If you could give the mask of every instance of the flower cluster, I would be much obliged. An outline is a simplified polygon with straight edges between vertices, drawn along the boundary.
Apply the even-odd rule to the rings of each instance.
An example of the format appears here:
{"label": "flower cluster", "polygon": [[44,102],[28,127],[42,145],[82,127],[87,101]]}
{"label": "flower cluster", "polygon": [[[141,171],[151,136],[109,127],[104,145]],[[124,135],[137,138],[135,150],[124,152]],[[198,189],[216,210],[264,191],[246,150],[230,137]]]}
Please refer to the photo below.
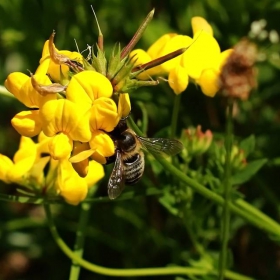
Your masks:
{"label": "flower cluster", "polygon": [[[89,187],[105,176],[102,164],[106,164],[108,158],[115,154],[115,144],[109,134],[117,125],[121,118],[126,118],[131,110],[128,92],[141,86],[155,85],[159,82],[151,80],[145,81],[135,78],[145,69],[136,69],[134,63],[129,57],[130,51],[139,39],[147,24],[152,18],[154,11],[151,11],[128,45],[122,51],[119,46],[114,49],[108,61],[103,50],[102,34],[99,34],[96,56],[93,50],[89,49],[90,55],[86,60],[80,53],[66,50],[60,51],[54,45],[54,32],[44,44],[39,66],[34,74],[27,75],[20,72],[10,73],[5,82],[5,86],[19,101],[25,105],[28,109],[15,115],[11,122],[13,126],[22,137],[19,149],[12,160],[0,154],[0,179],[7,183],[18,183],[26,190],[42,194],[61,195],[68,203],[77,204],[85,198]],[[37,145],[30,137],[39,136]]]}
{"label": "flower cluster", "polygon": [[[116,148],[110,134],[122,118],[126,118],[131,110],[129,92],[142,86],[158,85],[158,81],[150,79],[151,75],[169,74],[168,80],[171,87],[177,95],[186,89],[190,78],[200,85],[205,95],[214,96],[218,89],[217,81],[223,64],[231,49],[221,53],[219,46],[213,36],[212,28],[204,19],[197,17],[192,19],[194,38],[176,34],[167,34],[162,37],[150,47],[147,53],[142,50],[132,50],[155,12],[151,11],[127,46],[121,50],[117,44],[108,61],[103,50],[103,36],[99,29],[99,34],[96,55],[93,50],[89,49],[90,55],[85,59],[80,53],[57,49],[54,44],[54,32],[45,43],[39,65],[34,74],[27,75],[19,72],[10,73],[5,82],[5,87],[28,109],[15,115],[11,122],[16,131],[22,135],[20,146],[12,161],[4,155],[0,155],[0,179],[8,183],[14,182],[24,186],[27,190],[41,194],[61,195],[68,203],[77,204],[85,198],[89,188],[104,176],[102,164],[106,164],[108,158],[114,155]],[[34,142],[30,137],[38,137],[38,143]]]}
{"label": "flower cluster", "polygon": [[[1,179],[7,182],[15,182],[20,183],[26,187],[35,184],[29,182],[35,180],[44,192],[49,191],[48,175],[42,183],[43,170],[47,163],[50,163],[49,173],[52,178],[56,177],[55,190],[69,202],[75,204],[84,199],[89,185],[103,177],[104,173],[101,164],[106,163],[106,158],[113,155],[115,151],[114,143],[107,133],[112,131],[122,117],[126,117],[130,111],[130,103],[128,94],[124,93],[112,99],[114,91],[110,80],[93,68],[86,67],[87,62],[78,52],[60,51],[56,49],[53,42],[54,35],[45,43],[40,64],[34,75],[28,76],[19,72],[11,73],[5,81],[6,88],[21,102],[29,109],[16,114],[12,120],[12,125],[22,136],[22,142],[13,162],[2,156],[2,161],[9,162],[6,172],[2,171]],[[29,137],[39,136],[39,143],[35,144]],[[41,156],[46,154],[50,156]]]}
{"label": "flower cluster", "polygon": [[221,52],[219,45],[214,37],[212,28],[205,19],[198,17],[193,17],[192,20],[193,38],[185,35],[181,35],[174,33],[165,34],[160,38],[146,51],[139,49],[137,49],[131,52],[131,57],[135,57],[136,63],[140,65],[167,54],[179,48],[188,47],[188,49],[181,55],[152,69],[150,69],[141,74],[139,77],[145,79],[149,76],[158,75],[168,75],[168,81],[175,94],[180,94],[186,89],[190,80],[198,84],[205,95],[213,97],[217,93],[220,88],[219,83],[219,76],[223,65],[232,51],[231,49]]}

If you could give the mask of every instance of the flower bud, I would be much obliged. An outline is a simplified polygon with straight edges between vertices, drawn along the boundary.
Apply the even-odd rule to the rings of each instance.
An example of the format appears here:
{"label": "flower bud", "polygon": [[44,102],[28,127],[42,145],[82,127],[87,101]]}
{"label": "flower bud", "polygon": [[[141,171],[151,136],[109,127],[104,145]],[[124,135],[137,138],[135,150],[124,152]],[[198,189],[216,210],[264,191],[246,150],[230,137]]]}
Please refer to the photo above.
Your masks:
{"label": "flower bud", "polygon": [[201,155],[207,151],[211,144],[213,139],[213,135],[211,131],[209,130],[205,130],[207,131],[203,133],[200,125],[196,127],[198,128],[191,128],[183,130],[181,136],[181,140],[186,148],[189,157],[198,156],[196,155]]}

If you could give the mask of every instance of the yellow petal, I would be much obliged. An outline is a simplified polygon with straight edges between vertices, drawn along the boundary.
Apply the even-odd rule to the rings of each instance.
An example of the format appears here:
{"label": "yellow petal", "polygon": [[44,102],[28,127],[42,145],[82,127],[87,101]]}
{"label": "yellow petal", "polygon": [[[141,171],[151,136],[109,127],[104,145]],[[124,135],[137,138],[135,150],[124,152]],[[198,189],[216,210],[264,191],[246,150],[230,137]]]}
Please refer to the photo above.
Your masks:
{"label": "yellow petal", "polygon": [[[42,57],[40,60],[40,64],[36,71],[36,74],[41,73],[48,74],[54,82],[61,82],[65,77],[68,78],[69,71],[69,67],[66,65],[59,65],[55,63],[52,60],[50,56],[49,47],[49,40],[47,40],[44,45],[42,53]],[[66,50],[58,50],[56,47],[55,50],[58,54],[66,55],[69,59],[74,60],[82,64],[83,64],[83,58],[81,54],[77,52],[73,52]]]}
{"label": "yellow petal", "polygon": [[101,97],[93,102],[93,107],[92,105],[90,121],[91,130],[104,130],[108,132],[112,131],[115,128],[119,121],[119,116],[117,111],[117,107],[115,103],[112,99],[104,97]]}
{"label": "yellow petal", "polygon": [[68,86],[66,91],[67,99],[75,103],[85,106],[91,107],[93,101],[101,97],[111,97],[113,93],[113,89],[111,84],[109,80],[103,75],[97,72],[93,71],[83,71],[73,76]]}
{"label": "yellow petal", "polygon": [[5,86],[9,92],[11,92],[19,101],[23,103],[22,96],[21,98],[20,91],[22,87],[30,78],[30,77],[20,72],[14,72],[10,74],[9,74],[6,80],[5,81]]}
{"label": "yellow petal", "polygon": [[76,205],[86,198],[88,192],[88,188],[87,183],[85,179],[80,177],[73,169],[71,164],[66,160],[60,161],[57,183],[58,190],[61,196],[70,204]]}
{"label": "yellow petal", "polygon": [[13,159],[15,163],[22,159],[23,158],[30,156],[31,152],[35,154],[36,153],[35,148],[36,150],[36,145],[32,139],[31,138],[22,136],[20,139],[19,149],[15,154]]}
{"label": "yellow petal", "polygon": [[71,101],[64,99],[54,100],[49,101],[41,108],[40,113],[42,121],[42,128],[44,133],[49,137],[53,136],[58,133],[62,132],[67,135],[73,140],[84,142],[88,142],[91,137],[91,133],[89,127],[89,121],[90,111],[83,107],[73,103]]}
{"label": "yellow petal", "polygon": [[24,136],[29,137],[33,137],[39,134],[42,129],[42,125],[40,116],[38,110],[33,110],[31,111],[23,111],[15,115],[11,121],[12,125],[16,130],[18,133]]}
{"label": "yellow petal", "polygon": [[13,182],[19,183],[19,184],[23,182],[25,177],[28,176],[28,172],[30,171],[34,164],[37,158],[37,153],[36,144],[29,138],[25,137],[21,137],[21,141],[20,148],[15,154],[13,159],[15,164],[13,166],[8,172],[7,175],[8,180],[12,181]]}
{"label": "yellow petal", "polygon": [[87,157],[85,160],[80,161],[76,163],[72,163],[72,166],[79,176],[83,178],[87,176],[88,172],[89,160]]}
{"label": "yellow petal", "polygon": [[12,168],[14,164],[11,159],[6,156],[2,154],[0,154],[0,180],[4,181],[6,183],[12,183],[7,176],[8,171]]}
{"label": "yellow petal", "polygon": [[171,70],[169,74],[168,81],[169,85],[173,90],[175,94],[179,94],[186,90],[187,87],[189,82],[188,71],[181,66],[179,64],[178,66]]}
{"label": "yellow petal", "polygon": [[192,29],[193,29],[193,33],[194,35],[200,32],[203,30],[208,33],[212,36],[213,36],[213,30],[211,26],[204,18],[200,17],[193,17],[191,21]]}
{"label": "yellow petal", "polygon": [[[68,78],[69,72],[69,67],[66,65],[62,64],[60,65],[55,63],[54,61],[50,60],[49,67],[47,72],[48,74],[54,82],[59,82],[63,80],[64,78]],[[58,54],[60,54],[64,55],[69,58],[69,59],[74,60],[82,64],[83,61],[82,56],[81,54],[77,52],[73,52],[66,50],[61,50],[63,51],[58,51]]]}
{"label": "yellow petal", "polygon": [[[94,152],[94,150],[92,149],[86,149],[88,150],[84,150],[73,156],[70,156],[72,157],[68,160],[72,163],[77,163],[86,159],[90,157]],[[82,144],[86,144],[88,143],[84,143]]]}
{"label": "yellow petal", "polygon": [[145,51],[141,49],[135,49],[130,53],[129,57],[133,59],[135,66],[141,65],[151,61],[152,59],[149,54]]}
{"label": "yellow petal", "polygon": [[42,56],[39,62],[40,64],[47,59],[50,59],[49,44],[49,40],[47,40],[44,44],[42,52]]}
{"label": "yellow petal", "polygon": [[[185,48],[189,46],[190,46],[193,41],[193,39],[188,36],[182,35],[175,35],[177,36],[173,36],[166,44],[162,50],[160,54],[160,56],[163,56],[175,51],[181,48]],[[164,71],[166,73],[168,73],[175,67],[180,63],[181,57],[183,55],[180,55],[162,64],[161,67]]]}
{"label": "yellow petal", "polygon": [[49,143],[52,139],[52,138],[47,136],[42,132],[44,131],[41,131],[38,136],[38,140],[37,149],[38,154],[46,154],[50,153],[49,150]]}
{"label": "yellow petal", "polygon": [[[145,51],[141,49],[134,49],[130,54],[130,58],[133,58],[133,60],[135,64],[135,66],[142,65],[151,61],[152,60],[149,54]],[[137,78],[142,80],[146,80],[150,78],[150,74],[149,70],[147,71],[145,71],[138,75]]]}
{"label": "yellow petal", "polygon": [[38,67],[35,72],[35,74],[42,74],[46,75],[48,71],[50,62],[50,59],[46,60],[44,60]]}
{"label": "yellow petal", "polygon": [[[49,94],[49,96],[45,97],[39,94],[33,87],[31,83],[31,78],[24,74],[19,72],[15,72],[10,74],[6,80],[5,83],[6,88],[21,102],[26,106],[30,108],[39,108],[42,103],[52,99],[56,99],[56,94]],[[51,83],[50,79],[46,75],[42,75],[38,74],[33,76],[39,84],[46,85],[50,85]]]}
{"label": "yellow petal", "polygon": [[219,73],[217,70],[213,69],[207,69],[203,71],[198,81],[197,81],[201,88],[202,92],[206,95],[210,97],[214,97],[217,92],[218,92],[219,88]]}
{"label": "yellow petal", "polygon": [[73,150],[71,156],[72,157],[68,160],[71,162],[74,169],[79,175],[81,177],[85,177],[88,173],[89,160],[88,158],[92,155],[94,151],[91,150],[88,143],[82,143],[75,141],[74,144]]}
{"label": "yellow petal", "polygon": [[102,131],[95,131],[93,132],[92,133],[92,138],[89,143],[91,149],[95,151],[93,155],[90,157],[96,161],[102,164],[106,164],[106,158],[104,157],[109,157],[115,154],[115,147],[113,141],[110,136],[106,133]]}
{"label": "yellow petal", "polygon": [[52,137],[52,138],[49,143],[49,151],[53,159],[58,160],[64,159],[68,159],[72,150],[73,146],[73,142],[68,136],[63,133],[59,133]]}
{"label": "yellow petal", "polygon": [[193,43],[190,47],[181,57],[181,64],[184,68],[188,70],[189,76],[194,79],[198,79],[200,77],[202,70],[209,68],[213,68],[218,70],[220,61],[219,58],[220,52],[220,48],[216,40],[208,33],[203,31],[198,34]]}
{"label": "yellow petal", "polygon": [[49,161],[50,160],[50,156],[47,156],[39,158],[30,170],[28,175],[29,177],[30,182],[34,187],[39,188],[45,187],[45,180],[44,169]]}
{"label": "yellow petal", "polygon": [[103,178],[105,174],[104,173],[104,169],[102,165],[97,162],[92,160],[92,161],[89,162],[89,168],[87,176],[85,177],[88,187],[90,187],[97,183],[97,182]]}
{"label": "yellow petal", "polygon": [[150,56],[152,60],[157,58],[162,55],[162,51],[167,43],[175,36],[178,35],[175,33],[169,33],[160,37],[157,41],[153,43],[147,51],[148,55]]}
{"label": "yellow petal", "polygon": [[131,110],[131,105],[129,95],[128,93],[123,93],[119,95],[118,108],[118,114],[120,118],[124,118],[128,116]]}
{"label": "yellow petal", "polygon": [[230,55],[232,54],[233,50],[234,49],[228,49],[220,53],[220,57],[219,58],[220,62],[220,66],[219,70],[221,70],[222,66],[223,67],[227,60]]}
{"label": "yellow petal", "polygon": [[[26,106],[30,108],[39,108],[46,102],[50,100],[56,100],[57,96],[56,93],[52,93],[45,96],[44,96],[40,94],[34,89],[30,79],[25,82],[21,88],[20,92],[21,98],[21,102]],[[37,74],[33,76],[33,77],[39,85],[51,85],[52,83],[48,77],[48,76],[40,74]]]}

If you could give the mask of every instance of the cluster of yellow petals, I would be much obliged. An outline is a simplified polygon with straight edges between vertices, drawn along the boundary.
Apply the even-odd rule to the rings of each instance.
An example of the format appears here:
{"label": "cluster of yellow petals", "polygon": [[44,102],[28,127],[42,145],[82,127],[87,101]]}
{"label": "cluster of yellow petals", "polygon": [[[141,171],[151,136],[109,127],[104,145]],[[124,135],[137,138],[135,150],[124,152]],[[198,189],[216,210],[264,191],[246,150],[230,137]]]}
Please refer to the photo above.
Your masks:
{"label": "cluster of yellow petals", "polygon": [[[15,115],[11,122],[13,126],[22,136],[22,143],[13,161],[1,154],[0,159],[0,179],[8,183],[14,182],[26,186],[32,181],[32,186],[37,184],[43,189],[54,189],[56,193],[64,197],[69,203],[76,204],[83,200],[87,194],[88,187],[99,180],[105,175],[101,164],[106,163],[106,157],[112,156],[115,151],[114,143],[107,133],[112,131],[116,126],[121,118],[127,116],[130,111],[130,102],[128,94],[120,94],[118,105],[112,98],[113,90],[111,83],[104,75],[92,70],[85,70],[78,73],[69,75],[69,67],[63,64],[59,64],[51,58],[49,47],[49,40],[44,46],[40,64],[33,76],[29,76],[19,72],[10,73],[5,82],[6,88],[21,102],[29,109]],[[34,85],[34,79],[39,86],[50,86],[57,82],[66,88],[63,92],[49,92],[42,94]],[[58,53],[65,56],[82,65],[83,61],[82,55],[76,52],[54,50]],[[49,175],[44,179],[43,170],[48,162],[50,163]],[[39,136],[45,140],[36,144],[28,137]],[[49,188],[47,182],[48,176],[57,178],[52,180],[53,188]],[[44,142],[45,152],[50,156],[43,156],[40,148]]]}
{"label": "cluster of yellow petals", "polygon": [[219,79],[220,71],[227,58],[231,52],[231,49],[221,52],[219,45],[214,37],[212,28],[204,18],[198,17],[193,17],[191,22],[193,31],[193,38],[185,35],[180,35],[173,33],[165,34],[160,38],[145,52],[144,50],[138,49],[131,52],[131,57],[134,57],[136,61],[136,65],[141,65],[151,61],[178,49],[189,47],[183,54],[160,65],[144,72],[139,75],[139,79],[145,79],[149,76],[158,75],[168,75],[168,81],[175,94],[180,94],[186,89],[190,80],[198,84],[205,95],[213,97],[219,89]]}
{"label": "cluster of yellow petals", "polygon": [[[72,167],[69,161],[65,159],[59,160],[55,160],[50,156],[46,155],[48,152],[48,142],[51,140],[42,133],[41,132],[39,139],[39,143],[34,143],[32,139],[27,137],[22,136],[21,139],[19,149],[15,154],[13,160],[4,155],[0,154],[0,180],[1,180],[7,183],[15,183],[24,187],[25,187],[26,191],[31,191],[40,194],[48,193],[49,196],[61,195],[69,203],[76,205],[86,197],[89,188],[99,181],[104,175],[104,171],[102,165],[94,161],[90,161],[87,175],[84,179],[78,175]],[[49,164],[49,171],[45,177],[44,170],[47,164]]]}

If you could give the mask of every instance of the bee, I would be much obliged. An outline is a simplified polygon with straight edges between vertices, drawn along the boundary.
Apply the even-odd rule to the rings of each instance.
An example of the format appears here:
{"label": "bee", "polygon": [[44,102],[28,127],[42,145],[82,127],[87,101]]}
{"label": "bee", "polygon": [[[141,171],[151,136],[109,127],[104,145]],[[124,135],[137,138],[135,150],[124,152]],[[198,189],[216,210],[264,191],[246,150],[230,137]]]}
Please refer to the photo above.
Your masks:
{"label": "bee", "polygon": [[174,155],[178,153],[184,148],[180,141],[174,139],[158,138],[150,138],[138,136],[134,131],[127,126],[126,119],[122,119],[115,128],[109,135],[115,143],[115,154],[111,157],[107,158],[107,164],[115,162],[108,184],[108,195],[110,199],[114,199],[118,197],[124,189],[124,185],[132,185],[137,183],[143,175],[145,166],[145,160],[142,148],[159,155]]}

